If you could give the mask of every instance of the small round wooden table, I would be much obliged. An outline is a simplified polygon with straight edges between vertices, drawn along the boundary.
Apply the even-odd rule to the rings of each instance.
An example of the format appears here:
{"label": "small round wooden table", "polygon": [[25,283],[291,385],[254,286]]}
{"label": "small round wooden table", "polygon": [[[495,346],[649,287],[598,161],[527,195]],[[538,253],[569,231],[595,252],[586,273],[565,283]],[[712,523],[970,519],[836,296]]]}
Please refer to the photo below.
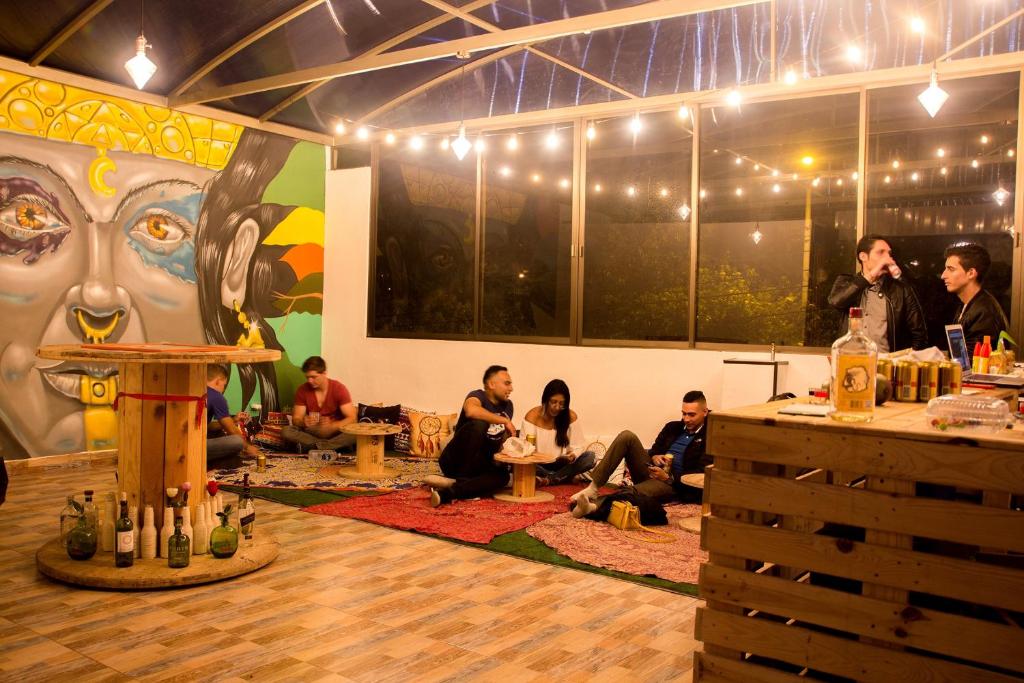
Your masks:
{"label": "small round wooden table", "polygon": [[547,464],[555,461],[558,456],[538,453],[523,457],[511,456],[500,452],[494,455],[494,461],[513,465],[512,488],[492,496],[497,500],[519,503],[532,503],[547,502],[554,499],[553,494],[543,491],[536,491],[536,464]]}
{"label": "small round wooden table", "polygon": [[337,467],[336,473],[341,476],[354,479],[371,480],[389,478],[398,475],[398,470],[384,466],[384,448],[385,436],[401,433],[401,427],[397,425],[380,423],[351,423],[342,427],[342,431],[356,436],[356,466]]}
{"label": "small round wooden table", "polygon": [[[707,497],[704,495],[701,514],[698,516],[684,518],[678,521],[678,526],[683,529],[690,532],[700,534],[703,517],[709,512],[708,508]],[[685,474],[681,476],[681,484],[703,490],[705,487],[705,472]]]}

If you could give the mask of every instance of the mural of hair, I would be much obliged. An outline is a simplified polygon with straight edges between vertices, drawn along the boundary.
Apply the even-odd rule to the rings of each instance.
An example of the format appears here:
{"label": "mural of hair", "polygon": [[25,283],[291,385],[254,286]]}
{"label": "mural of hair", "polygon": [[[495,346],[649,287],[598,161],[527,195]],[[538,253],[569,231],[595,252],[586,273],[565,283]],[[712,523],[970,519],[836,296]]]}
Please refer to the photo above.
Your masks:
{"label": "mural of hair", "polygon": [[[196,231],[196,271],[199,275],[199,299],[201,316],[208,343],[234,345],[243,330],[235,312],[221,304],[221,287],[228,247],[235,238],[239,225],[251,218],[259,225],[259,241],[248,266],[244,301],[239,303],[250,322],[258,325],[266,347],[284,350],[271,326],[265,322],[266,318],[281,315],[272,305],[273,291],[286,291],[296,283],[293,271],[278,260],[288,247],[266,246],[261,243],[295,207],[260,203],[263,193],[285,163],[297,141],[248,129],[243,132],[237,148],[227,166],[208,185]],[[242,405],[247,405],[258,383],[264,412],[278,409],[280,404],[274,363],[238,365],[242,392]]]}

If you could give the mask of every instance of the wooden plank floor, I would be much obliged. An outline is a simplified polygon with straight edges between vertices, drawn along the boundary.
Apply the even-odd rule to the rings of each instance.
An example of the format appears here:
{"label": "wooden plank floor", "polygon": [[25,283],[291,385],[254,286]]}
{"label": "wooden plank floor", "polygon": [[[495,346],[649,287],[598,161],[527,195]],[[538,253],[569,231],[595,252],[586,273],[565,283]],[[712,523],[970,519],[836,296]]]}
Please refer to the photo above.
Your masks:
{"label": "wooden plank floor", "polygon": [[307,514],[290,507],[258,501],[258,523],[272,530],[282,545],[281,557],[265,569],[229,582],[179,590],[124,593],[80,589],[53,582],[35,572],[34,551],[57,532],[59,512],[67,494],[89,488],[102,492],[116,488],[111,464],[24,470],[12,476],[7,502],[0,509],[0,680],[35,681],[221,680],[226,681],[690,681],[696,599],[609,578],[500,555],[352,520]]}

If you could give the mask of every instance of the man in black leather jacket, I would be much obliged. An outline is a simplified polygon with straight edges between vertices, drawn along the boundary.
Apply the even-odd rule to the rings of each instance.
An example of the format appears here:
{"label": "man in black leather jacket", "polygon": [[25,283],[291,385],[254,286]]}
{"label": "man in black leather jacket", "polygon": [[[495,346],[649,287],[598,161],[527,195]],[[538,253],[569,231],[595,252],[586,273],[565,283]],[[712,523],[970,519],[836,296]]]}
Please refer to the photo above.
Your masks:
{"label": "man in black leather jacket", "polygon": [[702,472],[706,466],[712,464],[712,459],[705,451],[706,419],[709,412],[704,394],[700,391],[688,391],[683,398],[681,420],[669,422],[664,426],[650,449],[645,449],[636,435],[630,431],[623,431],[615,439],[600,462],[591,472],[592,481],[590,485],[572,496],[572,510],[575,517],[582,517],[600,506],[599,490],[624,459],[636,492],[662,501],[674,497],[687,502],[699,502],[701,490],[682,485],[681,478],[683,474]]}
{"label": "man in black leather jacket", "polygon": [[899,279],[901,272],[892,256],[891,247],[884,237],[877,235],[867,235],[857,243],[857,257],[861,267],[860,274],[838,276],[828,298],[830,305],[846,313],[853,307],[862,307],[865,321],[863,330],[878,344],[878,352],[891,352],[907,348],[922,349],[929,346],[927,327],[921,306],[912,286]]}
{"label": "man in black leather jacket", "polygon": [[969,352],[975,344],[983,341],[983,336],[989,336],[992,347],[996,345],[1000,332],[1009,329],[1009,324],[1000,305],[993,295],[981,286],[991,263],[990,256],[985,248],[975,243],[957,243],[947,248],[944,253],[946,260],[941,277],[948,291],[957,295],[963,306],[955,322],[962,325]]}

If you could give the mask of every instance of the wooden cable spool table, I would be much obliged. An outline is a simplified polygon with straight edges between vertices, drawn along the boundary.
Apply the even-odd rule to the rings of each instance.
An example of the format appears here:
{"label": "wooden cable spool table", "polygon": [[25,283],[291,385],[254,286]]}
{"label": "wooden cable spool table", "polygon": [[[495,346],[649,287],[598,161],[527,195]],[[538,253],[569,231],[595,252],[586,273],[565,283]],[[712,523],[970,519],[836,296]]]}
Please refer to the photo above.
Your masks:
{"label": "wooden cable spool table", "polygon": [[205,409],[207,364],[272,362],[281,359],[281,352],[273,349],[251,349],[232,346],[211,346],[159,343],[138,344],[93,344],[44,346],[37,349],[37,356],[47,359],[83,362],[117,363],[119,367],[117,407],[118,423],[118,488],[127,494],[129,506],[137,506],[141,516],[146,505],[153,506],[155,526],[162,527],[166,488],[178,488],[185,481],[193,484],[193,493],[188,502],[191,514],[201,499],[200,493],[206,480],[206,439],[208,419]]}
{"label": "wooden cable spool table", "polygon": [[356,435],[356,466],[331,466],[336,474],[347,478],[367,480],[390,478],[398,475],[398,470],[384,465],[384,447],[385,437],[401,432],[401,426],[391,424],[362,422],[345,425],[341,429],[344,433]]}
{"label": "wooden cable spool table", "polygon": [[558,457],[554,455],[536,453],[525,457],[511,456],[500,452],[494,455],[494,461],[513,465],[512,487],[493,496],[496,500],[519,503],[532,503],[547,502],[554,499],[553,494],[543,491],[536,491],[536,464],[547,464],[555,461]]}

